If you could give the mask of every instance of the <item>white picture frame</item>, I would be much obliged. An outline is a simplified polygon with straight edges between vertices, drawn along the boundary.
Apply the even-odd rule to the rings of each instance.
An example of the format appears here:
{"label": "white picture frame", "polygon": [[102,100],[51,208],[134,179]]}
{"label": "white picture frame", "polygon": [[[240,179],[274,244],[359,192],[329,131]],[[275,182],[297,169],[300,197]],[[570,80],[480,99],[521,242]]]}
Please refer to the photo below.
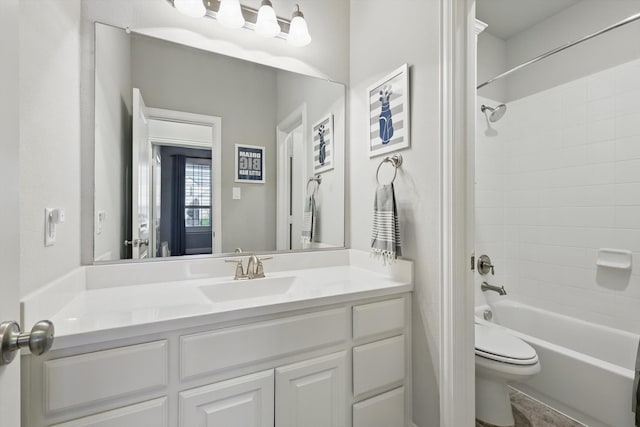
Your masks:
{"label": "white picture frame", "polygon": [[312,126],[312,130],[311,141],[313,161],[313,174],[319,174],[334,169],[334,143],[333,116],[330,112],[317,121]]}
{"label": "white picture frame", "polygon": [[266,170],[265,147],[243,144],[235,144],[235,165],[234,174],[235,182],[238,183],[264,184],[266,181]]}
{"label": "white picture frame", "polygon": [[369,135],[369,157],[374,157],[410,147],[410,102],[409,79],[409,64],[405,64],[378,80],[367,88],[367,96],[369,107],[368,123]]}

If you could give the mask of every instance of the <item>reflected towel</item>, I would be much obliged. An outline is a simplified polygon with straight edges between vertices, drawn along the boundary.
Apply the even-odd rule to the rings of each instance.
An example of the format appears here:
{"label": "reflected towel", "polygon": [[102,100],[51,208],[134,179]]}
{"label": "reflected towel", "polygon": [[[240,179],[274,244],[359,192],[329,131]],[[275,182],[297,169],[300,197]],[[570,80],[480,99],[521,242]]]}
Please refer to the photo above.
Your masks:
{"label": "reflected towel", "polygon": [[640,344],[639,342],[636,360],[634,384],[633,388],[632,407],[635,414],[635,425],[640,427]]}
{"label": "reflected towel", "polygon": [[374,201],[373,224],[371,243],[371,250],[374,255],[378,256],[382,256],[385,262],[394,261],[397,257],[402,255],[400,237],[399,224],[393,183],[386,185],[381,185],[377,187]]}
{"label": "reflected towel", "polygon": [[314,241],[315,236],[316,216],[316,204],[314,195],[312,193],[307,199],[304,210],[303,217],[302,231],[301,236],[301,241],[303,245],[308,244]]}

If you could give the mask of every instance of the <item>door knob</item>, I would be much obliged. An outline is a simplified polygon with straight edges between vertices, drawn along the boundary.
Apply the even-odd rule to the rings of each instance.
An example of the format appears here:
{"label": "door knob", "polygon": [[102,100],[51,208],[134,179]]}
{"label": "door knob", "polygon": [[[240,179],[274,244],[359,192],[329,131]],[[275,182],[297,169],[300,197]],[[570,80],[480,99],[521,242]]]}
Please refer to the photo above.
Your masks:
{"label": "door knob", "polygon": [[30,333],[21,333],[21,329],[17,322],[13,321],[9,321],[0,323],[0,365],[8,364],[12,362],[15,356],[15,352],[21,348],[28,346],[32,354],[37,355],[41,355],[50,350],[54,340],[54,326],[52,322],[48,320],[42,320],[35,324]]}
{"label": "door knob", "polygon": [[148,246],[149,244],[149,239],[135,239],[131,240],[124,240],[124,244],[125,246],[129,246],[138,247],[144,245]]}

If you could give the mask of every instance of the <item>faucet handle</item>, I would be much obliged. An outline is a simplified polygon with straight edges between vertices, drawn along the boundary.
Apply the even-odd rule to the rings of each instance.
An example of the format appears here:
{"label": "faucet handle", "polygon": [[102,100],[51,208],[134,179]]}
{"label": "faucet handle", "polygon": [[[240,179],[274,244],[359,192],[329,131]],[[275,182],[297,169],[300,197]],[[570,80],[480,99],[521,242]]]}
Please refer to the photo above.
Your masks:
{"label": "faucet handle", "polygon": [[257,278],[261,278],[265,277],[264,272],[263,263],[261,261],[273,259],[271,258],[273,257],[270,256],[266,257],[258,257],[257,259],[258,261],[256,267],[255,277]]}
{"label": "faucet handle", "polygon": [[486,255],[481,255],[477,263],[477,270],[481,275],[485,275],[490,271],[493,276],[495,273],[494,269],[494,265],[492,263],[490,258]]}
{"label": "faucet handle", "polygon": [[225,259],[225,262],[231,262],[236,263],[236,267],[234,279],[235,280],[243,279],[248,278],[247,277],[244,272],[242,261],[241,259]]}

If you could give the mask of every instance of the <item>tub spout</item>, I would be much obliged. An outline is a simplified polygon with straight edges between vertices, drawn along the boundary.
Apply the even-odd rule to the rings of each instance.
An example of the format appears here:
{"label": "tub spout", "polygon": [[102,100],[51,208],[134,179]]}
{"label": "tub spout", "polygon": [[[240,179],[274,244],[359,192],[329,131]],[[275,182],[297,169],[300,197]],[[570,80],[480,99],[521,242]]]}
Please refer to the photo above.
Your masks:
{"label": "tub spout", "polygon": [[495,286],[491,285],[486,282],[482,282],[481,289],[484,292],[489,291],[493,291],[498,293],[498,294],[503,296],[508,294],[507,293],[504,287],[505,286]]}

